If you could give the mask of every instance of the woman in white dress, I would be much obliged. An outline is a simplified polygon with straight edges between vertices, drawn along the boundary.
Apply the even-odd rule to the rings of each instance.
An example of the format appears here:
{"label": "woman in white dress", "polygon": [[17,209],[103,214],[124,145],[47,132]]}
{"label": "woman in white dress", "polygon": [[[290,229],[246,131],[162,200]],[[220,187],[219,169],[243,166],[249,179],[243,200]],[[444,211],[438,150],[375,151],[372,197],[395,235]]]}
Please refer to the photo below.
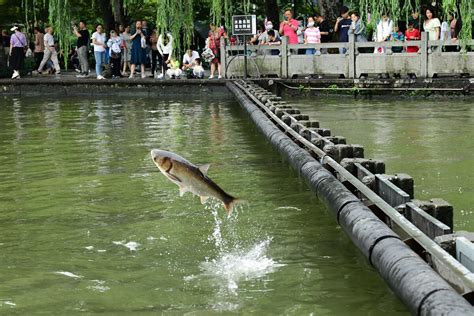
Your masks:
{"label": "woman in white dress", "polygon": [[[377,42],[383,42],[389,40],[392,32],[393,30],[393,21],[389,18],[387,14],[383,14],[381,20],[377,23],[376,30],[374,34],[374,40]],[[383,47],[376,47],[374,51],[374,53],[385,53],[385,48]]]}
{"label": "woman in white dress", "polygon": [[441,24],[439,19],[435,17],[432,10],[428,8],[425,12],[425,20],[423,24],[424,31],[429,33],[428,34],[428,39],[431,40],[439,40],[440,36],[440,30]]}

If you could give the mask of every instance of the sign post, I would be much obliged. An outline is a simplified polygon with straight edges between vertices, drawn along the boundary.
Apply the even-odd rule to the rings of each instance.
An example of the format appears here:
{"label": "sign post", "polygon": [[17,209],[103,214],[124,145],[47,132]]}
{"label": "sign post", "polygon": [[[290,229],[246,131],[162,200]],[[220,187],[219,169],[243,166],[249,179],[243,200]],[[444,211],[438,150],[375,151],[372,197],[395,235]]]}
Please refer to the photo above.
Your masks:
{"label": "sign post", "polygon": [[256,29],[256,15],[236,15],[232,17],[232,35],[240,35],[244,36],[244,79],[247,79],[247,39],[247,35],[255,35],[257,30]]}

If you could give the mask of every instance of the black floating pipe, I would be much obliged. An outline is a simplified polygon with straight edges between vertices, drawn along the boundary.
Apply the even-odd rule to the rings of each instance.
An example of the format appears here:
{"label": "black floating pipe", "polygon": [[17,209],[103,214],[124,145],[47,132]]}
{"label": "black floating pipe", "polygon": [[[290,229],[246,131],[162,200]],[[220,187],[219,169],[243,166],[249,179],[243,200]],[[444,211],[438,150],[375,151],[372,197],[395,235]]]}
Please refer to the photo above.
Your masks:
{"label": "black floating pipe", "polygon": [[226,82],[227,87],[235,96],[241,105],[248,113],[257,127],[277,150],[288,160],[291,165],[306,181],[333,214],[342,228],[396,294],[405,304],[414,315],[474,315],[474,308],[443,279],[424,261],[405,244],[398,236],[326,169],[305,150],[301,148],[283,133],[234,83]]}

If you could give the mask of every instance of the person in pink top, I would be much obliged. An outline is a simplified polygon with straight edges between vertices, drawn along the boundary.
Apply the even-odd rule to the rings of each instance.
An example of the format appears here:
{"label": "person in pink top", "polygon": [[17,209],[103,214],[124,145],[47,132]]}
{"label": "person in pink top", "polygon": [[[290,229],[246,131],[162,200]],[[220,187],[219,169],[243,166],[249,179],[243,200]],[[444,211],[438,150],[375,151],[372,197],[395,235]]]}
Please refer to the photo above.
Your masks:
{"label": "person in pink top", "polygon": [[298,38],[297,34],[298,26],[298,21],[292,18],[292,13],[289,9],[284,12],[284,20],[280,24],[279,32],[281,36],[287,36],[288,38],[288,43],[291,44],[298,44]]}
{"label": "person in pink top", "polygon": [[[320,27],[315,27],[315,22],[313,17],[308,17],[306,30],[304,32],[304,38],[305,44],[316,44],[321,43],[321,34],[319,28]],[[310,49],[306,49],[306,55],[311,55],[315,54],[316,50],[315,48],[308,48]]]}

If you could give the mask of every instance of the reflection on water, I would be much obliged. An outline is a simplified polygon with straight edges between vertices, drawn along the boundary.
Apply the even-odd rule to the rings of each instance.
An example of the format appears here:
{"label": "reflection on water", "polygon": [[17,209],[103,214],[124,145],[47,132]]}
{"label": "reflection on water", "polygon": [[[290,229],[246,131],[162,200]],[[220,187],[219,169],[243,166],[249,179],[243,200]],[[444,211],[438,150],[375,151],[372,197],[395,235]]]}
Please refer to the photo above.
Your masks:
{"label": "reflection on water", "polygon": [[[406,314],[406,310],[352,244],[305,185],[259,134],[235,102],[206,98],[185,101],[146,99],[72,99],[50,100],[3,98],[0,105],[0,314],[70,314],[78,311],[93,314],[189,313],[232,312],[240,314],[334,315],[350,313],[354,315]],[[204,206],[190,194],[179,197],[177,187],[166,179],[152,163],[149,154],[151,148],[163,148],[177,153],[198,164],[211,163],[209,174],[212,179],[247,202],[228,218],[221,204],[210,201]]]}
{"label": "reflection on water", "polygon": [[312,119],[320,120],[322,127],[330,128],[333,135],[345,136],[348,143],[363,144],[366,157],[385,161],[387,174],[407,173],[414,178],[415,188],[415,198],[425,200],[433,198],[441,198],[453,204],[455,212],[454,217],[455,230],[463,230],[474,231],[474,144],[472,140],[474,136],[474,108],[471,100],[459,99],[448,100],[440,99],[425,100],[421,99],[383,100],[355,100],[351,98],[332,98],[322,97],[317,99],[297,101],[297,106]]}

